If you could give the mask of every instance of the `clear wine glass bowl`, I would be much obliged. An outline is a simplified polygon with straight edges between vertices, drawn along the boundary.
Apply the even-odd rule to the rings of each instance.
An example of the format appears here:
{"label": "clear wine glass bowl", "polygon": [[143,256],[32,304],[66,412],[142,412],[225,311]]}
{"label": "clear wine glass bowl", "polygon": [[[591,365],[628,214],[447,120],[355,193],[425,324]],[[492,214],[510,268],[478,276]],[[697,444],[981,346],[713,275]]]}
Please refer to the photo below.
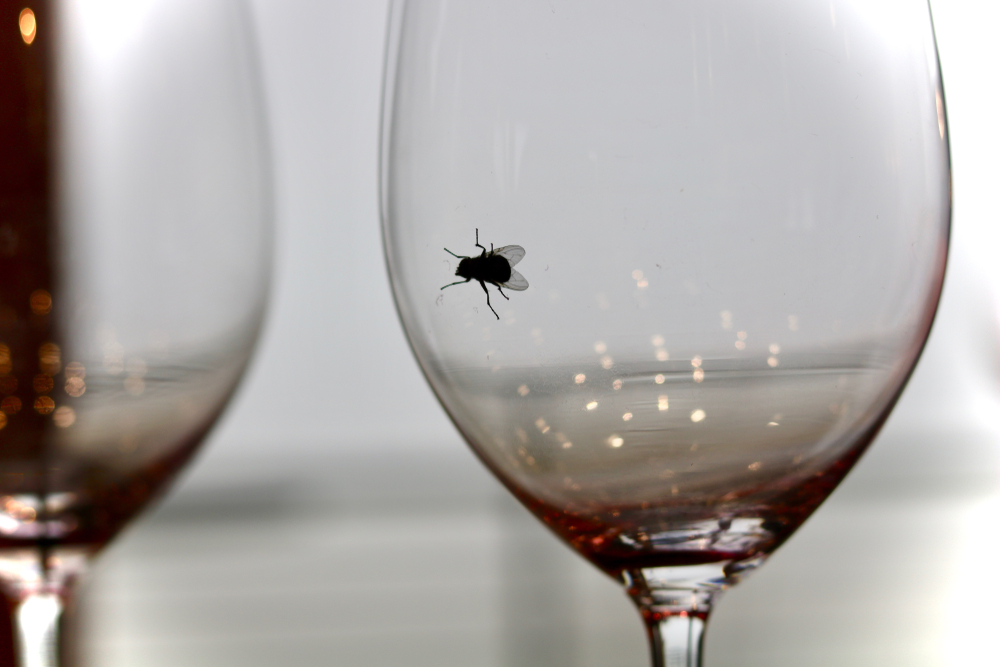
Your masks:
{"label": "clear wine glass bowl", "polygon": [[0,578],[16,609],[22,666],[57,664],[52,648],[60,606],[87,561],[172,480],[223,409],[247,362],[261,323],[270,272],[270,175],[251,24],[245,4],[235,0],[49,1],[28,6],[0,1],[0,80],[6,98],[0,118],[0,285]]}
{"label": "clear wine glass bowl", "polygon": [[[382,203],[386,255],[397,307],[415,355],[439,400],[479,457],[521,502],[588,560],[627,583],[650,628],[655,664],[662,664],[665,635],[696,665],[700,630],[716,593],[759,564],[807,518],[845,475],[886,419],[922,349],[937,305],[944,270],[950,215],[950,173],[942,92],[929,9],[921,2],[850,0],[638,2],[612,6],[602,2],[398,2],[391,9],[382,134]],[[503,272],[485,268],[499,260],[520,274],[528,288]]]}

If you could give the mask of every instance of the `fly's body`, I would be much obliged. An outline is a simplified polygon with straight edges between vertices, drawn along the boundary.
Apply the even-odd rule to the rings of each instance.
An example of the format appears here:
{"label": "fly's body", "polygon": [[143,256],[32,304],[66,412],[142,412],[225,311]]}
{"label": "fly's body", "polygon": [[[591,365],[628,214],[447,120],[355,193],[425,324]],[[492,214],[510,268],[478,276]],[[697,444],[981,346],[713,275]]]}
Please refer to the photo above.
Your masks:
{"label": "fly's body", "polygon": [[461,260],[454,275],[465,279],[444,286],[441,289],[475,280],[479,282],[487,296],[487,304],[498,320],[499,316],[490,304],[489,293],[486,287],[486,283],[494,284],[505,299],[510,299],[503,292],[502,287],[515,291],[525,291],[528,287],[528,282],[513,267],[525,256],[525,251],[521,246],[511,245],[494,250],[492,244],[489,252],[478,242],[478,229],[476,229],[476,246],[482,249],[480,256],[460,256],[445,248],[446,252]]}

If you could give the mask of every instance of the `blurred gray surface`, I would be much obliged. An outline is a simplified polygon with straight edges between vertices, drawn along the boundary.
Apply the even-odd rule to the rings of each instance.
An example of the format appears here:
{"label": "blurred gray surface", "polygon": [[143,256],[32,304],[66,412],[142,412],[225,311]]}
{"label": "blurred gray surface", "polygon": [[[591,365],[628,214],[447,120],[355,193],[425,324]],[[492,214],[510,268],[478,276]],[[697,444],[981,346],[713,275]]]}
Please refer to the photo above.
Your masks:
{"label": "blurred gray surface", "polygon": [[[618,585],[565,548],[501,490],[469,453],[461,451],[419,456],[374,451],[361,456],[316,458],[307,465],[277,467],[260,460],[244,462],[244,483],[178,494],[117,542],[98,563],[84,591],[82,621],[87,665],[112,667],[276,665],[640,667],[647,661],[640,620]],[[988,665],[992,640],[981,626],[1000,620],[990,604],[998,585],[987,580],[995,509],[1000,507],[996,442],[988,435],[894,431],[884,438],[824,507],[754,576],[724,596],[709,627],[707,665]],[[971,626],[960,614],[974,615]]]}
{"label": "blurred gray surface", "polygon": [[[274,140],[279,221],[276,282],[269,321],[252,373],[203,454],[165,504],[132,527],[98,560],[81,598],[82,643],[88,667],[275,665],[645,667],[644,637],[636,614],[616,584],[567,550],[503,493],[462,444],[423,383],[398,326],[381,263],[376,188],[378,110],[385,3],[255,0]],[[1000,280],[1000,202],[994,194],[1000,177],[997,72],[1000,44],[993,36],[1000,5],[964,0],[940,0],[933,3],[945,81],[954,164],[955,230],[944,299],[927,351],[885,431],[840,489],[758,573],[723,597],[708,629],[707,665],[951,667],[994,664],[999,586],[992,574],[1000,499],[1000,343],[995,296]]]}

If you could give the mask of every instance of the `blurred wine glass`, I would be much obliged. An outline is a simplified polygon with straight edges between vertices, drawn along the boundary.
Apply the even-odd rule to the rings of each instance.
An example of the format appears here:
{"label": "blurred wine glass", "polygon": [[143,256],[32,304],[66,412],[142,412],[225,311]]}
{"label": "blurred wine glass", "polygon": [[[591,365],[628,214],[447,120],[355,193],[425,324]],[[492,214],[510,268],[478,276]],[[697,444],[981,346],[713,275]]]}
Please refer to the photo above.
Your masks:
{"label": "blurred wine glass", "polygon": [[56,628],[73,582],[93,555],[175,477],[225,406],[247,362],[260,326],[269,282],[271,214],[267,149],[250,20],[244,3],[233,0],[42,0],[25,5],[0,1],[0,91],[0,302],[0,579],[14,612],[20,665],[58,665]]}
{"label": "blurred wine glass", "polygon": [[598,2],[398,2],[392,4],[383,112],[382,201],[386,256],[398,309],[416,358],[444,407],[477,454],[519,500],[580,554],[624,583],[647,623],[654,665],[699,665],[702,630],[718,593],[758,566],[825,500],[878,432],[912,371],[930,328],[942,282],[950,216],[950,177],[943,98],[929,9],[923,2],[851,0],[635,2],[621,7]]}

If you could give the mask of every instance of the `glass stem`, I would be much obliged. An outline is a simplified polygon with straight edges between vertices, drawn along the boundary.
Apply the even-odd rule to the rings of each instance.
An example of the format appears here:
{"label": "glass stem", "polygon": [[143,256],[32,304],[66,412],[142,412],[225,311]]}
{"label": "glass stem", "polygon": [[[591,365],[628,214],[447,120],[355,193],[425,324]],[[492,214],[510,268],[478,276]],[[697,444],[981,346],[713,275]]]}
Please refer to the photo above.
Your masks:
{"label": "glass stem", "polygon": [[14,614],[17,639],[18,667],[58,667],[60,662],[58,656],[59,623],[64,607],[62,596],[54,592],[32,592],[23,597],[17,606]]}
{"label": "glass stem", "polygon": [[720,565],[715,566],[667,567],[625,571],[623,578],[629,594],[641,613],[647,630],[653,667],[701,667],[704,629],[713,604],[719,593],[730,583]]}
{"label": "glass stem", "polygon": [[[83,550],[62,549],[42,550],[26,548],[18,550],[7,550],[0,552],[0,584],[9,604],[13,633],[13,652],[17,656],[13,664],[17,667],[66,667],[73,662],[72,656],[63,654],[64,643],[60,637],[64,612],[69,602],[76,581],[85,569],[88,554]],[[9,658],[0,654],[0,665],[10,664]]]}
{"label": "glass stem", "polygon": [[681,612],[667,615],[658,620],[646,619],[646,627],[650,645],[651,657],[653,667],[701,667],[702,644],[707,615]]}

